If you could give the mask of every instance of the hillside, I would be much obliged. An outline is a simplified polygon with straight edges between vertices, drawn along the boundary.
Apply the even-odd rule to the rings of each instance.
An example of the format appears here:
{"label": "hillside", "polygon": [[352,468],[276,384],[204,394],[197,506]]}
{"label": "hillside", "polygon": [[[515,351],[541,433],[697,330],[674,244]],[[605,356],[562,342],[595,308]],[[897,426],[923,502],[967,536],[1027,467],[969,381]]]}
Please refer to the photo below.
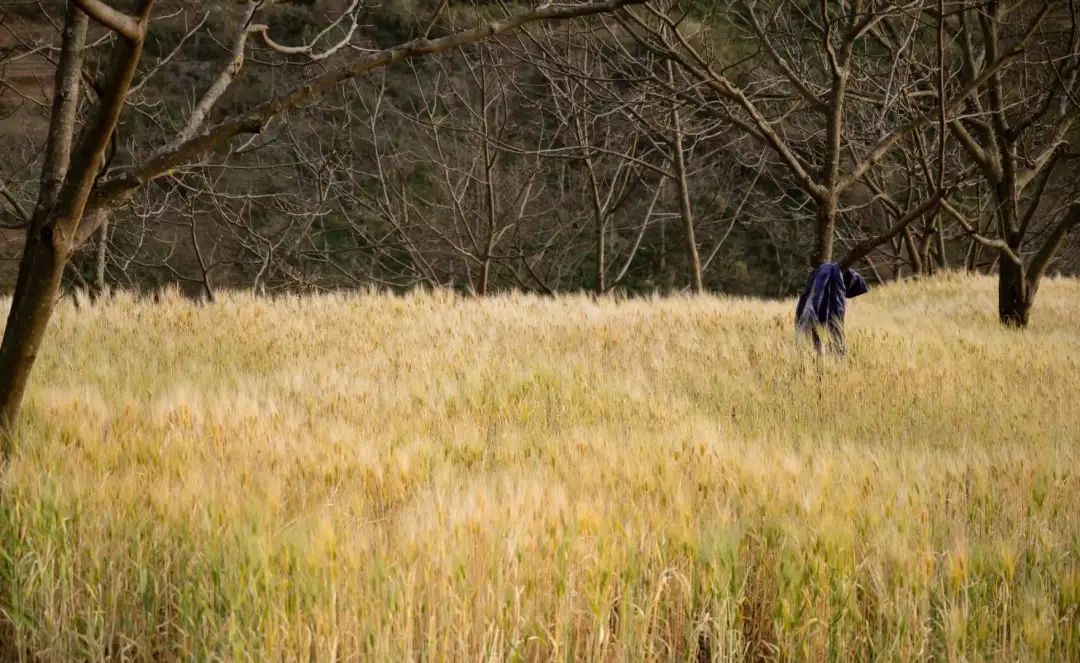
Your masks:
{"label": "hillside", "polygon": [[790,303],[715,297],[625,300],[510,295],[476,300],[441,292],[394,297],[356,294],[269,299],[233,294],[203,306],[170,295],[157,303],[123,294],[97,305],[62,303],[35,372],[0,505],[0,605],[6,654],[53,660],[124,658],[131,660],[739,660],[775,653],[803,660],[1076,660],[1080,655],[1080,434],[1075,418],[1080,379],[1080,281],[1052,278],[1042,286],[1030,329],[1015,333],[997,325],[992,279],[950,275],[876,289],[851,305],[849,358],[823,361],[793,344]]}
{"label": "hillside", "polygon": [[[300,292],[392,286],[403,290],[419,285],[482,293],[512,291],[666,293],[692,287],[700,270],[702,289],[733,294],[788,297],[802,287],[814,245],[815,211],[798,183],[746,128],[745,119],[730,121],[710,86],[685,70],[668,72],[643,44],[597,19],[578,21],[569,29],[546,26],[398,64],[358,79],[267,124],[258,136],[218,146],[192,165],[167,171],[113,211],[101,233],[81,246],[65,272],[65,288],[152,290],[174,284],[190,296],[211,297],[217,288]],[[439,3],[433,0],[368,3],[341,0],[255,2],[258,27],[241,46],[242,66],[206,115],[206,126],[257,106],[268,97],[375,50],[415,39]],[[158,0],[138,71],[97,182],[110,181],[170,144],[234,58],[232,47],[245,31],[245,3]],[[35,206],[63,2],[19,0],[0,6],[0,153],[0,185],[6,190],[1,215]],[[822,172],[824,126],[785,97],[762,47],[734,3],[704,3],[678,22],[699,46],[762,106],[810,174]],[[874,280],[953,267],[993,272],[997,257],[959,224],[940,225],[935,215],[928,214],[858,264]],[[884,231],[897,209],[862,184],[845,194],[836,231],[838,255]],[[1032,237],[1018,249],[1027,257],[1073,198],[1075,158],[1057,160],[1044,203],[1032,203]],[[874,176],[894,200],[918,203],[923,179],[909,155],[879,161]],[[454,3],[431,25],[433,38],[537,3]],[[80,120],[92,112],[112,46],[103,27],[91,26]],[[948,167],[964,185],[952,198],[982,228],[996,227],[991,204],[966,174],[972,164],[950,151]],[[0,218],[0,292],[11,291],[24,235],[14,220]],[[795,22],[768,28],[776,47],[793,48],[816,30],[791,3],[776,3],[776,20]],[[845,152],[866,152],[886,127],[865,124],[867,109],[852,107],[844,126]],[[892,80],[871,48],[857,78],[867,87],[852,98],[882,95],[875,81]],[[1065,241],[1048,271],[1075,274],[1080,244]],[[1058,70],[1029,63],[1019,88],[1040,90],[1040,75],[1057,81]],[[288,50],[328,47],[347,37],[350,47],[323,61]],[[673,174],[672,113],[678,111],[683,174]],[[810,66],[807,84],[827,98],[826,80]],[[1036,139],[1021,160],[1043,163]],[[669,86],[689,95],[673,106]],[[824,59],[788,53],[809,65]],[[1009,102],[1017,112],[1032,104]]]}
{"label": "hillside", "polygon": [[[803,107],[826,109],[832,75],[817,67],[829,58],[802,48],[820,41],[816,19],[793,3],[691,3],[677,23],[711,68],[724,71],[757,104],[755,113],[737,117],[700,68],[668,70],[650,38],[596,16],[559,27],[534,25],[516,33],[374,70],[262,126],[258,135],[218,146],[190,165],[167,170],[110,213],[96,236],[82,245],[64,274],[66,289],[151,291],[172,284],[192,296],[212,298],[216,288],[301,292],[424,285],[483,294],[511,291],[668,293],[685,289],[763,296],[790,296],[802,286],[815,244],[817,190],[799,176],[825,174],[825,117]],[[158,0],[137,73],[97,182],[109,181],[169,145],[193,116],[212,126],[339,65],[426,34],[434,38],[537,4],[415,1],[283,0],[254,3]],[[1046,60],[1021,62],[1005,77],[1012,116],[989,123],[1026,128],[1016,148],[1018,162],[1047,168],[1036,193],[1019,188],[1012,204],[990,201],[971,178],[972,162],[953,145],[938,157],[949,174],[960,221],[946,223],[927,211],[857,264],[877,281],[959,267],[990,274],[997,266],[994,244],[971,239],[975,228],[1003,227],[994,210],[1023,209],[1031,237],[1010,239],[1017,254],[1031,256],[1077,197],[1071,104],[1079,96],[1057,92],[1061,62],[1080,61],[1080,51],[1065,49],[1080,15],[1062,5],[1049,14],[1040,38]],[[0,6],[0,150],[9,156],[0,166],[1,216],[35,204],[63,2],[18,0]],[[874,159],[874,181],[846,185],[834,224],[827,225],[841,255],[890,227],[902,200],[916,207],[932,164],[914,156],[937,141],[930,126],[900,143],[906,154]],[[852,79],[861,83],[842,119],[845,160],[866,153],[905,116],[926,117],[929,107],[861,107],[878,99],[926,98],[918,80],[891,70],[901,61],[875,55],[892,37],[872,30],[862,37]],[[933,60],[926,17],[882,4],[884,31],[916,34],[902,69],[923,73]],[[11,291],[23,238],[16,222],[0,217],[0,292]],[[105,29],[93,24],[83,70],[87,88],[101,88],[111,47]],[[1068,237],[1053,253],[1049,273],[1076,274],[1080,245]],[[746,118],[767,116],[785,142],[778,159]],[[803,83],[792,91],[771,55],[801,63]],[[1000,22],[1004,44],[1023,22],[1019,12]],[[950,71],[967,68],[959,41],[952,40]],[[204,115],[193,111],[220,80],[225,82]],[[88,117],[96,94],[87,90],[79,117]],[[1050,108],[1060,108],[1059,119],[1034,122]],[[977,133],[985,133],[987,118],[971,118]],[[978,3],[965,10],[977,21]]]}

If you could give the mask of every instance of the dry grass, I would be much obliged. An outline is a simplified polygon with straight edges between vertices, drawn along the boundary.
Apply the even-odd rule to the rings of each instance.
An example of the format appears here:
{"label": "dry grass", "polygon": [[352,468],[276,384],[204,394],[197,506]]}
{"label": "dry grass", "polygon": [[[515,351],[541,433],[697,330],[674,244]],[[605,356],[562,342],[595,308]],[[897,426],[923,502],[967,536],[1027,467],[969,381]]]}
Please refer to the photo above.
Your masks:
{"label": "dry grass", "polygon": [[790,303],[710,298],[620,302],[514,296],[471,301],[443,293],[404,297],[328,296],[271,301],[236,295],[208,307],[168,298],[162,305],[121,295],[103,306],[60,309],[33,380],[17,448],[3,477],[0,535],[8,654],[52,660],[685,660],[732,659],[999,660],[1080,658],[1080,281],[1056,280],[1042,286],[1032,328],[1021,334],[997,327],[992,281],[951,275],[937,281],[880,288],[853,304],[849,359],[821,361],[793,345]]}

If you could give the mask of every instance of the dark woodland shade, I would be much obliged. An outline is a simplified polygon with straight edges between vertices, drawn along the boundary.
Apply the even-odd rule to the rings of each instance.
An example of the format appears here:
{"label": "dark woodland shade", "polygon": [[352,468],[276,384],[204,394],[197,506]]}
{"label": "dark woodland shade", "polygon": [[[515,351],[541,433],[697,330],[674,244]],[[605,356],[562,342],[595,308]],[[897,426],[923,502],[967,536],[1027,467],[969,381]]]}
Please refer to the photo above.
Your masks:
{"label": "dark woodland shade", "polygon": [[799,334],[807,334],[812,336],[814,346],[819,352],[823,351],[821,328],[825,328],[829,335],[830,347],[839,354],[845,353],[844,333],[843,329],[847,298],[857,297],[868,292],[868,287],[862,276],[850,269],[843,269],[835,262],[826,262],[819,266],[810,276],[798,301],[796,312],[796,329]]}

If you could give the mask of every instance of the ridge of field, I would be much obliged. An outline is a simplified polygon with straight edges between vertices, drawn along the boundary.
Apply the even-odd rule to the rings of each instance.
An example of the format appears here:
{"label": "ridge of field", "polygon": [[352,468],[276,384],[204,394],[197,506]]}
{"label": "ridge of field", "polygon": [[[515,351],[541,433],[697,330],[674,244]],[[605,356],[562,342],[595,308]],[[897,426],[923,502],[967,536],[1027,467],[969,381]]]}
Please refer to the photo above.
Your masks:
{"label": "ridge of field", "polygon": [[96,305],[61,303],[33,378],[0,502],[0,658],[51,660],[789,660],[1079,660],[1080,643],[1080,280],[1050,279],[1041,287],[1031,327],[1021,333],[997,325],[993,279],[951,274],[876,288],[849,306],[850,357],[821,359],[794,341],[791,302],[715,297],[622,300],[511,295],[480,299],[446,293],[326,295],[270,299],[232,293],[203,306],[169,294],[157,301],[120,294]]}

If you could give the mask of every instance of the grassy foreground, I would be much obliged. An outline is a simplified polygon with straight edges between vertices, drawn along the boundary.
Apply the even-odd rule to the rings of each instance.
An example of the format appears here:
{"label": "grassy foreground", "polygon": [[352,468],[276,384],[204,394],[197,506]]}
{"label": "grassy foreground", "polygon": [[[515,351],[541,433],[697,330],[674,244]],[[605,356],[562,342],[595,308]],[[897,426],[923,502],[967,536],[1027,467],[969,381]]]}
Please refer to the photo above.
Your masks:
{"label": "grassy foreground", "polygon": [[329,296],[267,300],[238,295],[205,307],[170,298],[159,304],[126,296],[92,307],[61,306],[32,382],[16,449],[3,475],[0,509],[0,656],[55,660],[625,660],[856,659],[1079,660],[1080,640],[1080,281],[1045,282],[1027,332],[1003,331],[995,321],[994,281],[951,275],[935,281],[878,288],[852,304],[849,359],[820,361],[793,343],[791,303],[711,298],[616,302],[515,296],[473,301],[443,293],[403,297]]}

